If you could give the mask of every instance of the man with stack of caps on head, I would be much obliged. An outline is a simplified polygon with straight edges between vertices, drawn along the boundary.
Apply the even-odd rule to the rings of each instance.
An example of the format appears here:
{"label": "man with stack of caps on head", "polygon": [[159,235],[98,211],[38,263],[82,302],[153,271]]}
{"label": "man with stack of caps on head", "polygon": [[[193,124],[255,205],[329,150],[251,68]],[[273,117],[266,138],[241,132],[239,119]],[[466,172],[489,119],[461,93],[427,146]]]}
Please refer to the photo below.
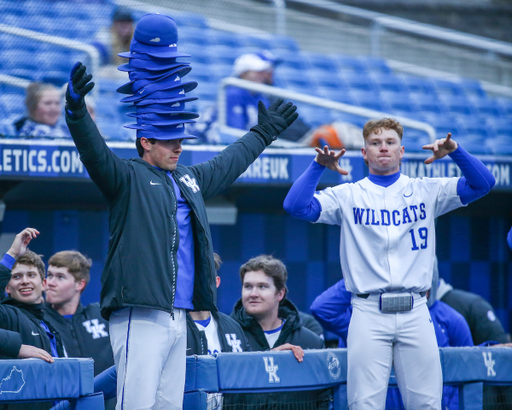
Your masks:
{"label": "man with stack of caps on head", "polygon": [[110,333],[118,379],[118,409],[182,409],[186,356],[186,310],[215,311],[216,291],[213,247],[204,201],[229,187],[276,137],[297,118],[296,106],[279,100],[267,109],[263,103],[259,104],[258,123],[244,136],[209,161],[191,167],[178,164],[183,140],[196,138],[184,132],[184,124],[191,122],[196,115],[186,111],[184,104],[193,99],[185,96],[198,84],[180,81],[190,70],[190,65],[176,61],[185,55],[177,52],[178,36],[173,18],[159,14],[149,14],[142,17],[136,28],[129,52],[122,54],[130,59],[128,64],[119,68],[129,72],[131,82],[118,90],[133,94],[122,101],[135,103],[137,124],[129,126],[137,130],[136,146],[140,158],[120,159],[108,148],[85,108],[84,97],[95,85],[80,62],[73,67],[66,95],[67,124],[87,171],[108,201],[110,237],[107,260],[102,275],[101,306],[102,316],[110,320]]}

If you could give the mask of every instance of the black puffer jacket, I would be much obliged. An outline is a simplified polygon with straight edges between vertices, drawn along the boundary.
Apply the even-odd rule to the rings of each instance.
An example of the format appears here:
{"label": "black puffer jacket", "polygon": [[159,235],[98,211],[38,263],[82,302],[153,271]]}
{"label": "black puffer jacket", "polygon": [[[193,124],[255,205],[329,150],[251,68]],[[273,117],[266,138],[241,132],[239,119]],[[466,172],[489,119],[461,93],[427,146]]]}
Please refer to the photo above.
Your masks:
{"label": "black puffer jacket", "polygon": [[[288,343],[302,347],[304,349],[319,349],[324,348],[324,342],[321,338],[305,327],[303,325],[300,319],[298,310],[292,302],[285,298],[280,303],[278,316],[286,320],[279,337],[274,346],[276,347]],[[246,336],[253,351],[264,351],[272,349],[268,343],[262,328],[256,320],[247,314],[242,304],[241,298],[236,304],[231,315],[241,326]]]}
{"label": "black puffer jacket", "polygon": [[[22,344],[34,346],[45,350],[51,354],[51,342],[45,330],[41,325],[44,316],[42,304],[29,304],[23,303],[9,297],[2,299],[0,306],[0,328],[14,333],[6,332],[2,332],[1,338],[5,343],[0,345],[0,356],[7,358],[15,358],[17,357]],[[56,330],[46,319],[45,323],[56,338],[57,352],[59,357],[65,357],[64,350],[61,338],[59,334]],[[4,289],[10,279],[11,275],[10,269],[0,263],[0,289]]]}
{"label": "black puffer jacket", "polygon": [[[75,119],[67,115],[66,121],[81,158],[91,178],[101,191],[108,203],[110,237],[108,253],[102,276],[101,301],[102,316],[108,320],[112,310],[132,306],[151,308],[172,312],[175,298],[179,239],[177,223],[177,202],[173,184],[165,171],[157,169],[140,158],[121,159],[109,149],[89,115],[85,113],[83,118]],[[237,179],[271,142],[255,132],[249,132],[209,161],[192,166],[179,165],[171,174],[192,209],[191,218],[195,248],[195,273],[193,303],[195,310],[216,311],[216,290],[212,240],[206,213],[205,200],[214,196],[226,189]],[[76,118],[82,116],[85,108],[75,114]]]}
{"label": "black puffer jacket", "polygon": [[64,317],[55,310],[48,304],[44,305],[45,320],[50,323],[60,334],[69,357],[80,357],[85,358],[90,357],[94,359],[94,372],[95,376],[115,364],[113,357],[109,334],[109,323],[101,317],[99,303],[94,303],[84,306],[80,303],[75,313],[70,320]]}

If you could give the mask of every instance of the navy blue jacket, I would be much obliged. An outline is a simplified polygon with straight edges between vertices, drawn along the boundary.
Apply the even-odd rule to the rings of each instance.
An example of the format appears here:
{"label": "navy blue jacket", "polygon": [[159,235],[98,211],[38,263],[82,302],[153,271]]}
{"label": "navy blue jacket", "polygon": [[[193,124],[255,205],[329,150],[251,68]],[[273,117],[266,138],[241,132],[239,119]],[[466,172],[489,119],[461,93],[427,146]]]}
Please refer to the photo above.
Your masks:
{"label": "navy blue jacket", "polygon": [[[67,115],[66,120],[81,159],[91,177],[108,202],[110,238],[107,258],[102,275],[101,302],[102,316],[107,320],[114,309],[132,306],[158,309],[172,313],[175,300],[179,238],[177,223],[177,202],[173,184],[165,171],[157,169],[140,158],[121,159],[109,149],[88,113],[82,118],[74,119]],[[206,213],[205,200],[214,196],[226,189],[237,179],[271,142],[256,132],[249,132],[209,161],[193,166],[178,165],[172,176],[191,207],[191,215],[195,252],[195,273],[193,299],[194,310],[216,311],[216,276],[211,235]]]}

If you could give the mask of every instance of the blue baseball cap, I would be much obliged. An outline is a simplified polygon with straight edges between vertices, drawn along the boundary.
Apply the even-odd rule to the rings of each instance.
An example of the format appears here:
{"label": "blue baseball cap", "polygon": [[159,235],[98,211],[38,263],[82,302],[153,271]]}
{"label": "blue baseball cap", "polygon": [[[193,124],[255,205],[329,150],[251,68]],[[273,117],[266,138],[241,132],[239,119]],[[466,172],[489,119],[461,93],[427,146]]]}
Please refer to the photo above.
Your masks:
{"label": "blue baseball cap", "polygon": [[147,45],[156,46],[167,46],[178,43],[178,29],[174,19],[166,15],[158,13],[149,13],[142,16],[138,22],[134,32],[134,38],[139,42]]}
{"label": "blue baseball cap", "polygon": [[[140,89],[148,86],[152,84],[162,83],[162,84],[171,79],[170,77],[177,76],[181,81],[181,78],[190,72],[192,68],[189,66],[184,68],[174,69],[168,72],[164,75],[155,80],[149,79],[134,80],[128,83],[123,85],[117,89],[117,92],[125,94],[134,94]],[[176,79],[172,80],[176,82]]]}
{"label": "blue baseball cap", "polygon": [[151,98],[146,98],[142,100],[134,102],[134,104],[139,110],[141,106],[142,107],[149,107],[154,105],[171,104],[178,102],[182,102],[184,103],[194,101],[198,99],[198,97],[185,97],[185,93],[179,94],[177,95],[173,92],[176,90],[170,90],[168,91],[158,91],[150,95]]}
{"label": "blue baseball cap", "polygon": [[190,55],[185,53],[178,52],[177,44],[173,44],[166,46],[161,46],[147,45],[143,43],[139,42],[133,37],[130,44],[130,51],[124,52],[117,54],[121,57],[131,59],[136,59],[149,60],[152,58],[158,59],[171,58],[186,57],[190,57]]}
{"label": "blue baseball cap", "polygon": [[151,80],[157,80],[164,76],[171,70],[175,70],[181,68],[190,67],[190,64],[186,63],[177,63],[176,66],[166,70],[158,71],[148,71],[139,69],[129,72],[129,77],[131,81],[144,79]]}
{"label": "blue baseball cap", "polygon": [[137,138],[141,138],[144,137],[149,139],[153,138],[159,140],[189,139],[197,139],[197,137],[184,132],[185,129],[184,124],[180,124],[173,126],[157,127],[153,127],[142,130],[142,129],[137,130]]}
{"label": "blue baseball cap", "polygon": [[145,113],[128,113],[127,116],[137,118],[137,124],[169,125],[173,124],[161,124],[161,123],[175,120],[180,119],[188,120],[198,118],[200,115],[194,112],[184,111],[170,111],[172,112],[158,113],[153,112]]}
{"label": "blue baseball cap", "polygon": [[160,98],[153,96],[158,92],[166,92],[170,91],[172,93],[168,96],[179,94],[177,96],[183,95],[193,90],[197,87],[198,83],[196,81],[192,81],[181,83],[179,76],[175,77],[176,78],[170,77],[170,81],[165,80],[160,82],[152,83],[144,88],[137,90],[135,95],[121,99],[121,102],[134,102],[145,99],[147,96],[151,96],[148,98]]}
{"label": "blue baseball cap", "polygon": [[156,128],[171,126],[175,126],[179,124],[192,123],[197,122],[193,119],[186,119],[180,118],[163,120],[159,121],[151,121],[138,118],[136,124],[131,124],[125,125],[125,128],[134,129],[139,129],[146,130],[150,127],[158,127]]}
{"label": "blue baseball cap", "polygon": [[128,72],[140,70],[153,71],[161,71],[171,69],[177,66],[186,63],[176,61],[176,58],[157,59],[150,57],[151,60],[130,59],[128,63],[118,66],[118,71]]}
{"label": "blue baseball cap", "polygon": [[[124,126],[125,128],[132,129],[147,131],[151,131],[156,134],[157,133],[165,133],[169,129],[173,130],[181,128],[182,132],[184,131],[184,125],[187,123],[195,123],[195,120],[189,120],[177,119],[173,121],[169,120],[166,124],[160,124],[148,122],[139,124],[129,124]],[[170,139],[169,137],[165,139]]]}
{"label": "blue baseball cap", "polygon": [[134,116],[134,114],[144,114],[151,113],[164,114],[168,114],[183,111],[185,107],[185,102],[181,101],[177,101],[170,103],[161,103],[163,104],[156,103],[143,106],[136,106],[137,110],[136,113],[128,113],[127,116]]}

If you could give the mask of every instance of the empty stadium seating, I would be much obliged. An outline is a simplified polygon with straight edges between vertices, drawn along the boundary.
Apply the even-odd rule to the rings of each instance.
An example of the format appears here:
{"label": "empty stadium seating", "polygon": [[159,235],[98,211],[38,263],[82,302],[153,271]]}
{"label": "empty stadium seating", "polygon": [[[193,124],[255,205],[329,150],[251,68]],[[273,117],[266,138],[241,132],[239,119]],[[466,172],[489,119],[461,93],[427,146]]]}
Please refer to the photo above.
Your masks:
{"label": "empty stadium seating", "polygon": [[[277,86],[391,114],[428,122],[434,126],[440,138],[448,132],[476,153],[509,153],[512,142],[512,99],[489,97],[478,80],[466,79],[455,81],[394,73],[384,60],[376,57],[335,54],[322,54],[310,51],[302,51],[294,39],[287,36],[238,34],[210,28],[207,19],[199,14],[180,12],[173,15],[180,28],[180,50],[191,54],[192,70],[188,78],[198,81],[200,86],[192,93],[202,101],[190,103],[190,108],[198,110],[215,102],[220,80],[231,74],[233,61],[241,54],[266,49],[272,51],[280,61],[275,73],[275,82]],[[2,23],[67,38],[91,42],[97,31],[110,25],[110,18],[114,5],[110,3],[76,3],[64,1],[46,2],[30,0],[26,1],[5,1],[0,4]],[[43,42],[23,40],[16,36],[0,32],[0,73],[35,81],[48,81],[60,86],[66,82],[69,70],[75,61],[86,59],[82,53]],[[119,101],[120,97],[115,91],[122,83],[103,78],[99,81],[101,101],[96,101],[99,127],[112,139],[123,139],[133,137],[123,131],[114,131],[129,121],[124,115],[126,109]],[[345,120],[361,125],[365,122],[365,118],[302,105],[299,112],[313,126],[337,119]],[[22,89],[12,88],[0,97],[0,115],[4,118],[24,112]],[[407,129],[406,136],[414,145],[414,150],[425,141],[425,133]],[[134,9],[134,16],[139,17],[144,13]]]}

